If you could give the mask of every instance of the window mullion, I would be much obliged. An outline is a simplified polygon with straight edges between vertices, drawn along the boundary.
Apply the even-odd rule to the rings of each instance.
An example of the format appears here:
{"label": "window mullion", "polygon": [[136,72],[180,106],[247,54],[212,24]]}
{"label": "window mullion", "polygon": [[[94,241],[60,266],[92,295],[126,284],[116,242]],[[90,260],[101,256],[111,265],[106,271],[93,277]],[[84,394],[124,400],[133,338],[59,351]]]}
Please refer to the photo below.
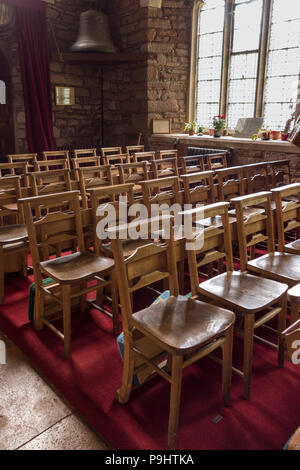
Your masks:
{"label": "window mullion", "polygon": [[262,21],[261,28],[261,34],[260,43],[258,64],[256,93],[255,102],[255,117],[263,117],[264,108],[264,103],[265,83],[267,64],[268,51],[270,36],[271,15],[272,7],[272,0],[264,0]]}
{"label": "window mullion", "polygon": [[223,40],[223,49],[222,68],[221,81],[220,104],[220,114],[227,116],[228,100],[228,90],[230,67],[230,63],[232,47],[233,27],[233,18],[234,0],[226,0],[225,9],[224,31]]}

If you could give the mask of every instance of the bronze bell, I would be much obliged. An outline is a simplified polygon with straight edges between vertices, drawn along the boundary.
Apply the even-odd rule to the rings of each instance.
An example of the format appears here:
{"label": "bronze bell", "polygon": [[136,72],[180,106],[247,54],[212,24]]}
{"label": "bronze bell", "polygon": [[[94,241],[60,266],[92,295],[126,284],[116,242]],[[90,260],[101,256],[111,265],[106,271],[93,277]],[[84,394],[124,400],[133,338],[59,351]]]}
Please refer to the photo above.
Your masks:
{"label": "bronze bell", "polygon": [[116,53],[118,50],[113,43],[111,38],[107,16],[103,12],[92,10],[84,11],[80,16],[80,25],[78,38],[75,43],[71,46],[70,50],[74,52],[95,52]]}

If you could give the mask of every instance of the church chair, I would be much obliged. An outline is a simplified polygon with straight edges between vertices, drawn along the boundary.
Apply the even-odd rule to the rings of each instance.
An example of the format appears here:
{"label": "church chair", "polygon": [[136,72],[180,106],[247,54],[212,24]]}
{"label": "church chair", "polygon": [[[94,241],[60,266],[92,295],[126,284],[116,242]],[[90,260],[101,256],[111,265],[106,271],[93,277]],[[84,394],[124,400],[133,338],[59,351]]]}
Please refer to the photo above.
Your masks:
{"label": "church chair", "polygon": [[134,145],[132,146],[126,146],[126,153],[131,157],[136,153],[144,152],[145,150],[145,149],[144,145]]}
{"label": "church chair", "polygon": [[[300,255],[300,182],[273,189],[271,190],[272,196],[276,206],[276,223],[278,242],[278,250],[281,252],[286,252]],[[287,234],[292,232],[295,239],[292,241],[287,243],[285,239]]]}
{"label": "church chair", "polygon": [[100,157],[96,156],[92,156],[90,157],[86,157],[72,158],[71,161],[71,165],[74,170],[75,170],[82,167],[87,167],[96,166],[96,167],[100,166]]}
{"label": "church chair", "polygon": [[194,155],[192,156],[185,156],[180,158],[181,169],[181,173],[187,175],[185,174],[193,173],[197,173],[205,171],[205,165],[204,156],[200,155]]}
{"label": "church chair", "polygon": [[[5,280],[5,273],[16,272],[21,272],[25,278],[27,274],[28,238],[27,231],[24,221],[24,213],[18,202],[21,195],[20,176],[10,176],[0,179],[0,219],[4,220],[0,228],[0,304],[4,304]],[[12,223],[7,222],[7,216],[11,217],[12,212],[9,208],[10,203],[17,206],[17,211],[13,210],[13,219],[17,219]]]}
{"label": "church chair", "polygon": [[140,198],[142,194],[142,190],[141,187],[140,182],[149,179],[148,172],[148,166],[147,162],[143,161],[143,162],[123,164],[117,164],[116,166],[118,170],[119,174],[119,183],[122,184],[134,183],[134,198]]}
{"label": "church chair", "polygon": [[[232,368],[243,380],[243,394],[246,399],[250,398],[252,367],[254,330],[263,325],[276,316],[278,320],[278,345],[271,345],[278,348],[278,366],[283,367],[284,357],[279,337],[286,327],[286,293],[288,288],[286,284],[267,279],[247,273],[242,267],[241,271],[235,271],[233,264],[232,244],[229,226],[228,202],[219,202],[202,208],[198,210],[202,218],[221,216],[223,222],[218,226],[203,226],[201,231],[198,223],[198,233],[193,234],[188,241],[189,245],[188,258],[192,295],[202,300],[210,301],[218,305],[236,312],[239,325],[244,327],[239,332],[243,337],[243,369]],[[217,261],[226,261],[226,272],[219,274],[199,283],[198,269]],[[265,344],[266,340],[260,338]],[[272,344],[267,341],[268,346]]]}
{"label": "church chair", "polygon": [[214,171],[207,171],[181,175],[181,179],[183,183],[184,191],[184,203],[192,205],[193,207],[199,204],[210,204],[215,202],[216,197],[216,193],[214,184],[213,179]]}
{"label": "church chair", "polygon": [[[288,253],[281,251],[275,251],[275,244],[273,216],[271,206],[271,192],[260,192],[252,195],[248,195],[232,199],[231,202],[236,210],[237,228],[237,233],[239,246],[240,262],[241,270],[250,272],[266,278],[273,279],[287,284],[291,287],[300,282],[300,255]],[[257,245],[262,243],[266,244],[266,254],[255,257],[255,251],[253,259],[248,260],[248,248],[256,249]],[[263,205],[263,211],[260,213],[255,213],[245,216],[245,209],[259,205]]]}
{"label": "church chair", "polygon": [[215,174],[217,182],[218,188],[218,197],[219,201],[229,201],[232,197],[237,196],[241,196],[245,194],[245,189],[243,177],[243,166],[238,166],[236,167],[232,167],[215,170]]}
{"label": "church chair", "polygon": [[110,165],[101,165],[99,166],[87,167],[83,167],[76,169],[77,178],[79,181],[81,195],[85,205],[84,207],[87,208],[90,204],[90,190],[96,188],[101,188],[113,185],[113,180]]}
{"label": "church chair", "polygon": [[64,159],[46,160],[40,160],[36,161],[35,170],[35,171],[39,172],[40,171],[48,171],[60,169],[69,169],[69,164],[67,160],[63,158]]}
{"label": "church chair", "polygon": [[111,155],[118,155],[122,154],[122,147],[104,147],[106,148],[101,148],[101,152],[102,162],[104,165],[104,157]]}
{"label": "church chair", "polygon": [[270,182],[268,174],[268,163],[260,162],[261,163],[256,163],[243,166],[243,176],[245,179],[245,194],[251,194],[262,191],[270,189]]}
{"label": "church chair", "polygon": [[290,160],[284,159],[286,160],[282,160],[272,161],[268,162],[269,174],[270,184],[270,188],[275,188],[282,185],[291,184],[291,183]]}
{"label": "church chair", "polygon": [[210,171],[222,168],[227,168],[227,153],[229,152],[219,152],[221,153],[211,154],[207,154],[205,155],[206,165],[206,169]]}
{"label": "church chair", "polygon": [[116,165],[117,164],[126,164],[130,163],[130,158],[127,153],[125,154],[121,154],[107,155],[103,156],[102,160],[104,165],[111,165],[112,167]]}
{"label": "church chair", "polygon": [[[230,406],[232,347],[233,325],[236,317],[231,311],[178,295],[178,287],[172,235],[166,243],[150,243],[146,246],[139,248],[130,256],[125,258],[121,241],[118,234],[112,241],[122,315],[124,360],[121,386],[116,395],[120,403],[124,404],[128,401],[133,390],[150,378],[159,375],[169,382],[171,387],[169,411],[168,434],[168,448],[172,450],[176,449],[179,420],[183,369],[220,347],[223,353],[223,401],[225,406]],[[160,300],[142,310],[133,313],[131,297],[137,290],[161,280],[167,281],[171,296],[165,300]],[[142,375],[138,384],[133,380]]]}
{"label": "church chair", "polygon": [[176,158],[177,161],[178,157],[178,150],[174,149],[170,150],[162,150],[158,151],[158,159],[172,158]]}
{"label": "church chair", "polygon": [[27,174],[29,171],[28,163],[24,161],[24,162],[5,163],[1,163],[0,166],[0,177],[11,176],[19,176],[21,177],[20,182],[21,186],[25,187],[28,186],[28,179]]}
{"label": "church chair", "polygon": [[93,157],[97,157],[97,149],[95,148],[91,148],[89,149],[77,149],[73,150],[73,158],[82,158]]}
{"label": "church chair", "polygon": [[[117,317],[117,300],[112,280],[113,276],[114,264],[111,259],[96,255],[86,250],[84,242],[79,197],[79,191],[68,192],[22,199],[19,202],[23,204],[28,233],[33,266],[35,287],[34,326],[38,331],[45,325],[51,329],[64,343],[65,356],[69,359],[71,352],[71,315],[72,309],[79,310],[83,313],[87,302],[86,295],[91,292],[111,286],[114,300],[113,309],[113,315]],[[77,247],[73,253],[61,256],[61,246],[66,243],[71,243]],[[63,333],[52,322],[62,315],[63,320]],[[46,216],[40,218],[41,207],[50,209]],[[87,281],[96,281],[95,285],[89,287]],[[50,212],[51,208],[60,208],[54,212]]]}
{"label": "church chair", "polygon": [[67,168],[70,168],[69,151],[67,150],[58,150],[60,151],[54,150],[56,151],[46,151],[42,152],[42,160],[65,160],[66,162]]}
{"label": "church chair", "polygon": [[[300,283],[293,287],[288,290],[288,300],[290,304],[291,309],[290,316],[290,325],[291,325],[295,324],[298,320],[298,326],[300,326],[299,322],[300,302]],[[300,336],[299,339],[300,341]]]}
{"label": "church chair", "polygon": [[28,165],[29,171],[34,171],[36,168],[35,164],[37,160],[37,153],[29,153],[27,154],[11,154],[7,155],[8,163],[15,163],[26,162]]}
{"label": "church chair", "polygon": [[150,151],[146,152],[135,152],[133,155],[133,161],[135,162],[139,162],[146,161],[150,162],[154,160],[155,160],[155,152],[153,151]]}
{"label": "church chair", "polygon": [[163,178],[172,176],[179,177],[179,174],[177,162],[177,158],[161,158],[163,159],[154,160],[151,162],[153,175],[153,178],[157,179],[158,178]]}
{"label": "church chair", "polygon": [[149,180],[141,182],[144,203],[147,208],[148,212],[148,217],[154,216],[154,214],[151,214],[151,209],[152,205],[159,205],[170,206],[175,203],[182,204],[183,200],[183,195],[180,191],[179,180],[177,176],[170,176],[172,177],[161,178]]}

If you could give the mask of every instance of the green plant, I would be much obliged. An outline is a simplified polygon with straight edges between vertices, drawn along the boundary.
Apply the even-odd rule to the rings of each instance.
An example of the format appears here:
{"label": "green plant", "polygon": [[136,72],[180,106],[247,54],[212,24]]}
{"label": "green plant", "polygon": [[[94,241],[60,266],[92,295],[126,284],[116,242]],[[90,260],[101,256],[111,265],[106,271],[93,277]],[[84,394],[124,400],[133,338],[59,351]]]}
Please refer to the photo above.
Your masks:
{"label": "green plant", "polygon": [[221,130],[225,128],[226,122],[226,117],[221,115],[218,115],[213,117],[213,126],[215,130]]}
{"label": "green plant", "polygon": [[188,131],[192,130],[195,131],[196,125],[195,121],[193,121],[185,123],[185,126],[184,131]]}
{"label": "green plant", "polygon": [[204,129],[204,126],[201,126],[201,124],[198,128],[198,133],[200,133],[198,134],[203,133]]}

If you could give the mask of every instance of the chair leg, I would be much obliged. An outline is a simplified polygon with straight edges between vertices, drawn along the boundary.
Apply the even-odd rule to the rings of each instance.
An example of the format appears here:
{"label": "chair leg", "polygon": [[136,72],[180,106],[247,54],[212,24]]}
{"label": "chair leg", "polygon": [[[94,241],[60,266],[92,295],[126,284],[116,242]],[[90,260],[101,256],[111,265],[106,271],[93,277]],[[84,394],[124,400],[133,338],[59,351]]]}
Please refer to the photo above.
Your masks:
{"label": "chair leg", "polygon": [[292,303],[291,304],[291,308],[290,321],[290,325],[291,325],[297,321],[299,319],[299,315],[300,307],[298,304]]}
{"label": "chair leg", "polygon": [[284,362],[285,348],[284,341],[282,337],[282,333],[286,328],[286,321],[287,303],[287,299],[286,295],[282,298],[281,303],[281,311],[278,316],[278,363],[279,367],[283,367],[284,366]]}
{"label": "chair leg", "polygon": [[134,369],[134,360],[133,343],[132,332],[124,332],[124,355],[122,377],[122,384],[120,389],[116,393],[116,399],[122,404],[126,403],[129,399],[131,392],[133,383]]}
{"label": "chair leg", "polygon": [[233,325],[226,333],[226,340],[222,347],[223,356],[222,367],[223,385],[222,383],[223,398],[223,402],[226,407],[231,407],[231,391],[232,369],[232,361],[233,339]]}
{"label": "chair leg", "polygon": [[170,404],[169,420],[168,431],[168,450],[175,450],[177,441],[177,435],[179,419],[180,406],[182,374],[183,358],[182,356],[173,355],[172,360],[172,366]]}
{"label": "chair leg", "polygon": [[[3,304],[4,302],[5,283],[4,265],[4,260],[3,256],[0,256],[1,263],[0,268],[0,304]],[[1,251],[3,250],[0,247]]]}
{"label": "chair leg", "polygon": [[119,303],[118,294],[117,281],[114,274],[112,274],[111,279],[111,290],[112,308],[113,328],[114,334],[117,336],[119,333]]}
{"label": "chair leg", "polygon": [[41,330],[43,327],[43,323],[42,319],[44,315],[44,311],[45,307],[44,302],[45,300],[43,295],[39,288],[40,287],[36,284],[35,298],[34,307],[34,326],[36,330]]}
{"label": "chair leg", "polygon": [[[185,282],[184,284],[185,278],[185,262],[184,260],[178,262],[178,274],[179,292],[183,295],[184,293],[184,288]],[[169,288],[167,287],[168,288],[164,290],[166,290]]]}
{"label": "chair leg", "polygon": [[252,374],[253,345],[254,323],[254,315],[246,314],[244,318],[244,348],[243,367],[244,381],[243,390],[243,394],[245,399],[250,399],[251,378]]}
{"label": "chair leg", "polygon": [[64,346],[65,356],[67,359],[70,357],[71,349],[71,298],[70,300],[71,292],[71,286],[69,285],[63,285],[62,288],[63,313],[63,319],[64,341]]}

